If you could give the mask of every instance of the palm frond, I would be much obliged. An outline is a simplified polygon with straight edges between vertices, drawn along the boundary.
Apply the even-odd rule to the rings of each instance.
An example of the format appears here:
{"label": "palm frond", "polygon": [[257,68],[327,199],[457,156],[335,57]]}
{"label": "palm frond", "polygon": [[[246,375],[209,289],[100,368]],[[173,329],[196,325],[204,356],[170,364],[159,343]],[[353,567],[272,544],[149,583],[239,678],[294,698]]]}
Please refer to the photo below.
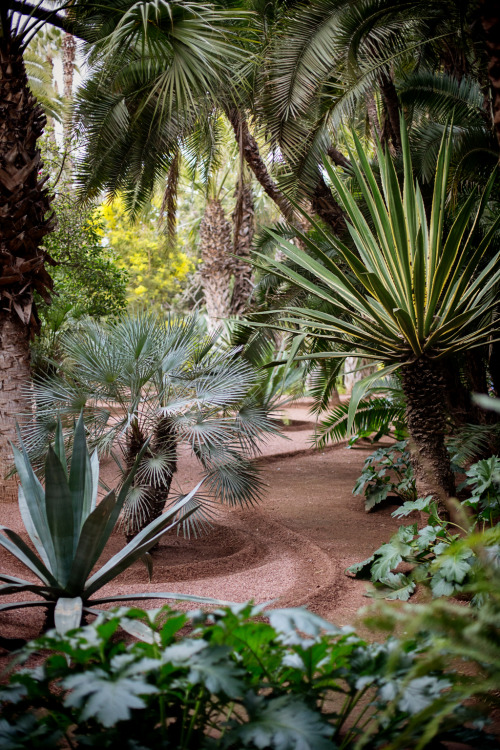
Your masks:
{"label": "palm frond", "polygon": [[405,422],[405,405],[395,403],[391,400],[386,398],[376,398],[368,400],[362,400],[357,407],[351,435],[347,434],[349,403],[344,403],[335,407],[326,418],[322,420],[316,427],[314,439],[316,447],[323,448],[329,443],[344,440],[354,434],[367,436],[374,433],[379,434],[389,434],[394,422]]}
{"label": "palm frond", "polygon": [[489,425],[465,424],[452,436],[448,439],[447,446],[453,463],[457,466],[465,469],[470,463],[494,452],[497,448],[500,435],[500,425],[497,424]]}

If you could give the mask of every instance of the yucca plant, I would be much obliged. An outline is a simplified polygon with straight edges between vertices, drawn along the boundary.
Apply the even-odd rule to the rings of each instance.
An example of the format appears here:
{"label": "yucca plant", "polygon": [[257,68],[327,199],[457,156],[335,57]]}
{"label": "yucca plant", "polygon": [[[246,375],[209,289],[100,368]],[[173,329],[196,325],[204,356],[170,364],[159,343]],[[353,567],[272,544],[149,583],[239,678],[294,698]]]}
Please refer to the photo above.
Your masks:
{"label": "yucca plant", "polygon": [[[432,207],[428,217],[418,182],[414,180],[406,127],[403,122],[401,129],[404,180],[400,187],[392,156],[378,147],[377,155],[380,172],[380,186],[365,150],[354,134],[355,152],[350,154],[352,169],[367,209],[367,219],[337,173],[324,163],[346,213],[353,249],[335,237],[324,235],[336,251],[338,260],[330,258],[306,236],[300,235],[310,254],[283,239],[277,238],[283,252],[300,270],[294,270],[278,260],[263,258],[265,266],[330,305],[330,311],[297,306],[281,312],[280,327],[301,335],[306,333],[329,342],[333,347],[322,356],[345,358],[346,345],[353,356],[369,358],[386,366],[375,377],[383,376],[400,368],[419,496],[432,494],[441,499],[454,492],[454,481],[444,441],[445,427],[444,397],[440,361],[457,352],[469,350],[498,338],[499,324],[491,313],[498,302],[497,290],[500,279],[500,252],[486,254],[500,221],[499,216],[485,235],[477,240],[475,230],[488,202],[496,176],[492,175],[479,200],[477,193],[471,192],[452,221],[447,214],[448,179],[451,148],[449,132],[443,137],[436,168]],[[339,262],[349,270],[348,274],[339,266]]]}
{"label": "yucca plant", "polygon": [[54,447],[49,447],[45,465],[45,488],[41,484],[34,471],[22,441],[20,450],[14,447],[16,468],[20,479],[19,494],[19,507],[26,530],[38,554],[31,549],[16,532],[4,526],[0,526],[0,545],[10,553],[38,579],[39,583],[0,573],[0,596],[29,592],[38,595],[38,600],[0,604],[0,611],[38,606],[49,609],[49,623],[55,613],[55,626],[62,630],[79,626],[84,612],[95,611],[96,605],[114,601],[158,598],[208,601],[202,598],[168,593],[141,593],[119,596],[94,597],[99,590],[140,558],[144,558],[151,574],[151,559],[147,559],[148,552],[168,530],[175,528],[196,506],[186,509],[200,485],[149,525],[119,552],[114,555],[99,569],[92,573],[115,527],[136,471],[147,445],[143,446],[131,471],[118,494],[112,491],[97,504],[99,465],[96,452],[90,455],[87,447],[83,419],[81,415],[74,431],[73,450],[69,469],[66,461],[61,423],[58,423]]}
{"label": "yucca plant", "polygon": [[167,501],[172,501],[171,487],[181,444],[186,445],[199,461],[204,473],[204,495],[196,495],[197,511],[190,519],[192,530],[209,519],[213,500],[234,504],[250,504],[259,499],[262,488],[257,469],[251,460],[258,450],[259,441],[279,430],[270,413],[274,406],[265,403],[257,388],[261,380],[255,368],[241,357],[239,349],[226,347],[215,336],[207,336],[197,317],[163,319],[146,313],[137,313],[101,324],[91,323],[61,340],[61,350],[64,360],[57,374],[37,379],[31,391],[36,406],[22,432],[30,453],[34,456],[52,439],[58,416],[64,421],[66,439],[71,439],[73,420],[82,409],[90,444],[102,454],[112,454],[125,477],[135,461],[139,451],[149,437],[150,442],[139,464],[135,480],[123,506],[126,531],[129,537],[138,532],[162,512]]}

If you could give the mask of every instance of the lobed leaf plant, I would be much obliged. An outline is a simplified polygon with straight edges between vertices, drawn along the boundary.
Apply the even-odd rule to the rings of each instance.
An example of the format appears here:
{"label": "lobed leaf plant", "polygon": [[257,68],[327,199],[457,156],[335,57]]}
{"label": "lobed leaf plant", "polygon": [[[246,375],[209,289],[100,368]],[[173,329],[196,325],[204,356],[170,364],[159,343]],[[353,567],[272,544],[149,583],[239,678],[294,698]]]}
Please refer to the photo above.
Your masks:
{"label": "lobed leaf plant", "polygon": [[[435,743],[469,741],[474,747],[495,748],[494,740],[474,720],[484,721],[484,707],[477,702],[472,706],[462,705],[462,677],[450,669],[445,655],[438,652],[421,667],[431,644],[427,638],[413,638],[400,641],[390,636],[384,643],[370,643],[357,636],[351,627],[339,628],[305,609],[268,609],[248,603],[217,609],[209,614],[202,612],[120,610],[99,615],[92,624],[62,635],[52,631],[27,646],[16,660],[18,664],[43,649],[45,656],[42,666],[12,672],[9,683],[0,689],[0,744],[23,749],[52,741],[51,747],[158,748],[221,750],[344,750],[412,748],[421,747],[423,736]],[[141,624],[144,638],[128,645],[114,636],[119,626],[127,626]],[[475,681],[468,693],[483,691],[482,681]],[[493,672],[489,685],[498,685],[498,674]]]}
{"label": "lobed leaf plant", "polygon": [[[388,542],[382,545],[368,558],[347,568],[347,572],[358,578],[370,580],[374,586],[374,592],[369,592],[367,596],[380,595],[387,599],[407,601],[420,584],[428,586],[435,597],[466,595],[481,570],[481,560],[477,555],[473,542],[477,539],[476,526],[484,520],[482,510],[473,520],[464,514],[458,502],[454,508],[458,523],[441,518],[437,504],[429,497],[407,501],[391,515],[396,518],[403,518],[416,511],[428,514],[427,526],[419,528],[417,523],[401,526]],[[484,532],[482,550],[491,565],[497,569],[500,562],[500,527],[495,526]],[[462,501],[462,505],[474,507],[479,500],[474,503],[469,500]],[[399,568],[402,563],[411,568],[403,573]],[[481,604],[481,597],[475,597],[475,604]]]}
{"label": "lobed leaf plant", "polygon": [[158,598],[180,598],[198,601],[208,601],[197,597],[167,593],[141,593],[119,596],[95,596],[99,591],[137,560],[145,558],[151,575],[152,565],[147,553],[166,532],[177,527],[185,515],[193,512],[196,506],[186,509],[200,485],[148,525],[130,542],[93,573],[115,527],[147,444],[140,450],[133,467],[117,496],[112,490],[97,504],[99,466],[96,451],[90,456],[86,443],[83,418],[81,415],[74,430],[74,440],[70,466],[67,465],[60,421],[56,433],[54,447],[49,447],[45,465],[45,488],[34,473],[22,440],[20,449],[14,447],[15,462],[20,480],[19,493],[19,507],[26,530],[37,553],[15,532],[8,527],[0,526],[0,545],[38,579],[38,583],[0,572],[0,597],[25,592],[35,594],[39,599],[0,603],[0,612],[27,607],[46,607],[60,630],[79,625],[84,612],[95,612],[98,605],[113,601]]}
{"label": "lobed leaf plant", "polygon": [[362,473],[358,478],[353,489],[353,495],[365,494],[365,510],[369,511],[382,502],[391,494],[397,496],[404,502],[417,500],[414,472],[410,460],[410,455],[407,449],[407,441],[403,440],[390,445],[380,447],[365,459]]}

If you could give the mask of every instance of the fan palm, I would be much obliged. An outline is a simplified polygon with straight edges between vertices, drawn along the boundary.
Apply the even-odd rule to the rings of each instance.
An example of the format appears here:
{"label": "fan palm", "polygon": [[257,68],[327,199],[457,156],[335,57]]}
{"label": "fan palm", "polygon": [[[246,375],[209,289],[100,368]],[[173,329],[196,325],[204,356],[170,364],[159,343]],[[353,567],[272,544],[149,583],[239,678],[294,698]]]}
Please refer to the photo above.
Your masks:
{"label": "fan palm", "polygon": [[351,354],[385,364],[385,368],[376,377],[401,369],[402,385],[407,404],[407,416],[420,495],[434,494],[440,499],[454,492],[453,476],[444,442],[445,420],[440,361],[453,353],[473,349],[499,337],[499,325],[492,312],[498,301],[497,286],[500,281],[500,254],[497,250],[484,262],[485,255],[500,222],[499,216],[482,239],[476,240],[475,230],[488,201],[495,177],[491,177],[475,210],[477,197],[473,192],[460,208],[451,226],[446,229],[447,187],[451,148],[449,131],[442,140],[437,163],[431,213],[427,216],[418,182],[414,180],[406,127],[402,124],[401,131],[405,184],[399,185],[393,158],[378,147],[381,188],[359,139],[355,139],[355,153],[351,153],[352,169],[368,209],[371,226],[337,174],[325,165],[349,220],[348,227],[354,250],[334,237],[329,240],[348,273],[304,235],[303,240],[310,254],[281,239],[282,252],[300,268],[297,272],[278,260],[267,260],[266,266],[329,305],[331,310],[297,307],[283,312],[280,327],[301,334],[307,333],[341,347],[342,351],[331,350],[323,355],[328,358],[345,357],[346,345],[351,349]]}
{"label": "fan palm", "polygon": [[[146,439],[150,439],[149,447],[138,468],[135,483],[124,506],[127,533],[130,537],[160,515],[168,499],[181,443],[187,444],[202,466],[206,491],[221,502],[250,504],[259,499],[263,487],[251,459],[258,451],[258,442],[277,431],[266,404],[255,396],[260,380],[254,368],[241,358],[237,349],[225,349],[217,345],[217,335],[205,336],[196,318],[160,320],[143,312],[103,324],[91,323],[77,334],[66,336],[61,345],[64,360],[59,374],[36,381],[33,390],[35,415],[23,429],[24,439],[31,455],[42,452],[60,417],[69,425],[82,408],[91,443],[102,453],[111,453],[127,475]],[[191,519],[192,527],[204,522],[210,513],[209,498],[199,496],[195,499],[202,508]]]}

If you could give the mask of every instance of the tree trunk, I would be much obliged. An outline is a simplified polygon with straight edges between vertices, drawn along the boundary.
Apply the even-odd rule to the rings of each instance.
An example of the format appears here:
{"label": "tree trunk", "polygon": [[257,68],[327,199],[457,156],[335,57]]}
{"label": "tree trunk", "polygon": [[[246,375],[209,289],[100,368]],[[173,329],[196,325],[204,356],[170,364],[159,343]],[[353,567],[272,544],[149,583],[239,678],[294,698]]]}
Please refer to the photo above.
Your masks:
{"label": "tree trunk", "polygon": [[[146,497],[142,504],[140,517],[129,517],[126,524],[126,537],[128,542],[150,523],[161,515],[165,507],[169,494],[173,476],[177,469],[177,439],[170,418],[161,418],[152,437],[151,449],[153,453],[162,453],[168,455],[169,472],[154,480],[148,488]],[[142,438],[136,439],[130,434],[127,449],[127,469],[131,469],[144,442]]]}
{"label": "tree trunk", "polygon": [[215,199],[208,199],[200,229],[200,249],[202,262],[201,279],[205,297],[209,329],[214,331],[230,313],[230,287],[234,266],[232,255],[231,227],[225,216],[223,208],[219,200]]}
{"label": "tree trunk", "polygon": [[10,465],[11,455],[8,440],[15,441],[15,420],[18,413],[26,408],[26,398],[22,391],[28,387],[30,381],[28,339],[30,331],[36,330],[38,322],[33,301],[33,290],[37,291],[49,302],[52,281],[44,266],[45,261],[50,260],[40,246],[44,236],[54,229],[50,215],[50,199],[47,190],[43,187],[45,180],[39,178],[42,165],[37,140],[42,133],[46,118],[29,89],[20,46],[18,42],[5,35],[0,38],[0,344],[0,500],[13,500],[17,495],[14,481],[5,484],[4,469]]}
{"label": "tree trunk", "polygon": [[[74,71],[76,52],[76,42],[74,36],[65,32],[62,42],[62,56],[63,78],[63,94],[68,103],[71,102],[73,95],[73,85]],[[70,112],[65,116],[64,125],[64,140],[66,149],[68,149],[70,143],[72,130]]]}
{"label": "tree trunk", "polygon": [[265,164],[261,156],[257,142],[249,130],[247,121],[237,109],[232,109],[227,112],[228,118],[233,128],[236,140],[239,148],[247,164],[253,173],[255,177],[266,193],[278,207],[286,219],[291,219],[293,215],[293,207],[285,196],[279,189],[271,177]]}
{"label": "tree trunk", "polygon": [[485,36],[486,47],[488,58],[488,75],[492,92],[493,127],[500,145],[500,13],[498,0],[480,0],[479,7],[480,20]]}
{"label": "tree trunk", "polygon": [[16,417],[22,412],[26,413],[30,405],[27,391],[30,380],[30,358],[28,330],[14,313],[9,314],[1,313],[0,318],[0,502],[17,502],[17,481],[13,478],[5,480],[5,475],[13,466],[13,456],[9,441],[16,441]]}
{"label": "tree trunk", "polygon": [[[237,109],[233,109],[226,112],[234,131],[236,140],[245,160],[255,177],[266,193],[275,203],[285,218],[293,224],[297,225],[294,215],[294,208],[272,179],[261,156],[257,142],[248,129],[248,123]],[[345,228],[345,221],[342,209],[336,201],[321,175],[320,174],[311,202],[312,209],[332,230],[336,234],[342,233]],[[349,163],[341,153],[332,147],[329,155],[334,160],[340,159],[344,166]]]}
{"label": "tree trunk", "polygon": [[318,182],[311,200],[311,205],[313,210],[330,228],[335,235],[342,235],[346,227],[344,214],[341,207],[335,200],[330,189],[321,175]]}
{"label": "tree trunk", "polygon": [[393,81],[391,76],[385,72],[380,75],[380,89],[382,96],[386,116],[382,136],[382,145],[389,144],[393,153],[401,153],[400,120],[400,111],[398,95]]}
{"label": "tree trunk", "polygon": [[249,263],[250,255],[255,228],[253,195],[250,183],[241,180],[238,185],[236,207],[232,217],[233,221],[234,255],[238,256],[234,263],[234,283],[230,308],[230,314],[239,315],[243,313],[253,290],[252,277],[252,268]]}
{"label": "tree trunk", "polygon": [[444,381],[438,365],[423,356],[402,368],[402,383],[407,403],[407,414],[412,462],[415,473],[418,498],[432,494],[442,509],[446,509],[446,500],[455,494],[454,476],[451,468],[449,455],[445,445],[445,414]]}

